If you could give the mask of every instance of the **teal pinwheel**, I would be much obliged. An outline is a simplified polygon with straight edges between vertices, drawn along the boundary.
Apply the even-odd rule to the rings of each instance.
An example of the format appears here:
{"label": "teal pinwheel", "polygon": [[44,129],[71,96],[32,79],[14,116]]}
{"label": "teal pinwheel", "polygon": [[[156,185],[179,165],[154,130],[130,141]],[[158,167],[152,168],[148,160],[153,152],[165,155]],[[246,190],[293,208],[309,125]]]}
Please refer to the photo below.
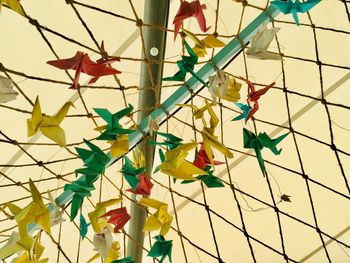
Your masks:
{"label": "teal pinwheel", "polygon": [[[207,174],[203,175],[200,175],[196,177],[199,180],[203,181],[204,184],[209,188],[213,188],[224,187],[224,185],[221,180],[220,178],[216,177],[213,173],[214,171],[210,165],[206,165],[205,169],[204,167],[204,172],[205,170]],[[181,182],[181,184],[185,184],[195,182],[195,180],[185,180]]]}
{"label": "teal pinwheel", "polygon": [[99,147],[84,139],[85,144],[91,149],[89,150],[85,149],[76,147],[76,150],[79,156],[82,160],[83,160],[85,168],[76,169],[75,172],[77,174],[83,174],[87,176],[93,177],[92,181],[93,180],[96,179],[100,174],[104,173],[106,165],[110,160],[110,159],[109,155],[105,154]]}
{"label": "teal pinwheel", "polygon": [[152,141],[149,141],[150,144],[155,145],[163,145],[167,146],[168,149],[171,150],[175,148],[181,144],[182,144],[182,139],[173,135],[169,133],[157,132],[154,133],[156,134],[165,137],[165,141],[161,142]]}
{"label": "teal pinwheel", "polygon": [[247,119],[251,110],[252,110],[252,107],[249,105],[244,104],[237,102],[239,103],[234,103],[235,105],[241,109],[242,113],[231,120],[233,121],[242,120],[240,119],[245,119],[247,122]]}
{"label": "teal pinwheel", "polygon": [[[70,220],[73,221],[82,205],[85,197],[91,196],[91,191],[95,189],[93,182],[98,178],[84,176],[71,183],[64,186],[64,190],[66,191],[70,190],[73,194],[71,205],[71,207]],[[93,180],[90,179],[95,179]]]}
{"label": "teal pinwheel", "polygon": [[161,263],[166,259],[164,258],[168,257],[170,262],[172,262],[172,249],[173,243],[172,245],[172,240],[165,240],[165,238],[161,235],[157,235],[159,236],[155,236],[154,238],[156,241],[153,245],[151,249],[147,255],[153,258],[161,257],[159,262]]}
{"label": "teal pinwheel", "polygon": [[281,153],[282,149],[278,150],[276,146],[289,134],[287,133],[283,135],[282,135],[275,139],[271,139],[265,132],[261,133],[257,136],[255,134],[244,128],[243,127],[243,132],[244,148],[253,149],[255,150],[256,156],[257,157],[260,168],[264,176],[265,176],[265,168],[264,163],[261,152],[262,148],[266,148],[270,149],[273,154],[278,155]]}
{"label": "teal pinwheel", "polygon": [[187,73],[189,73],[204,85],[208,87],[208,86],[194,71],[194,67],[198,62],[198,57],[185,40],[184,44],[187,51],[190,56],[182,56],[182,60],[177,61],[177,65],[179,69],[179,70],[174,76],[170,77],[163,78],[164,81],[184,81]]}
{"label": "teal pinwheel", "polygon": [[125,162],[122,168],[121,172],[126,180],[134,191],[136,191],[137,186],[139,182],[139,180],[138,175],[144,171],[145,169],[145,167],[137,168],[134,166],[133,165],[130,159],[126,156],[124,156],[124,162]]}
{"label": "teal pinwheel", "polygon": [[132,257],[125,257],[125,258],[117,260],[112,261],[111,263],[135,263],[135,262]]}
{"label": "teal pinwheel", "polygon": [[87,223],[87,222],[83,215],[81,213],[80,218],[80,235],[83,240],[86,237],[90,223]]}

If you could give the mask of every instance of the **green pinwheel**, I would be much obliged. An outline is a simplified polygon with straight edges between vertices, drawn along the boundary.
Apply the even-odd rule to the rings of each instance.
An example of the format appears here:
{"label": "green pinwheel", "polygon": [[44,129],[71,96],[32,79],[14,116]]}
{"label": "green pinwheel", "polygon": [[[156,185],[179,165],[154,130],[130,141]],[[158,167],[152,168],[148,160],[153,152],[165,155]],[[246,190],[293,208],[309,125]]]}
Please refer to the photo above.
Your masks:
{"label": "green pinwheel", "polygon": [[180,138],[168,133],[159,132],[155,132],[155,134],[165,137],[165,141],[163,142],[157,142],[152,140],[148,142],[151,144],[154,145],[163,145],[167,146],[169,150],[171,150],[175,148],[181,144],[183,140]]}
{"label": "green pinwheel", "polygon": [[273,154],[278,155],[281,153],[282,149],[278,150],[276,146],[289,134],[287,133],[283,135],[282,135],[275,139],[271,139],[265,132],[261,133],[257,136],[255,134],[244,128],[243,127],[243,132],[244,148],[250,149],[254,149],[257,157],[260,168],[264,176],[265,176],[265,168],[264,163],[261,152],[262,148],[266,148],[270,149]]}
{"label": "green pinwheel", "polygon": [[138,175],[144,171],[145,169],[145,167],[137,168],[134,166],[133,165],[130,159],[126,156],[124,156],[124,161],[125,163],[122,168],[121,172],[124,176],[126,180],[134,191],[136,191],[137,186],[139,182],[139,180]]}
{"label": "green pinwheel", "polygon": [[76,150],[79,156],[82,160],[83,160],[85,168],[76,169],[75,172],[77,174],[83,174],[87,176],[93,177],[93,180],[97,178],[100,174],[104,173],[106,165],[110,160],[110,159],[109,155],[105,154],[99,147],[84,139],[85,144],[91,149],[89,150],[85,149],[76,147]]}
{"label": "green pinwheel", "polygon": [[163,78],[164,81],[184,81],[187,73],[189,73],[204,85],[208,87],[208,85],[192,70],[194,70],[194,66],[198,63],[198,57],[185,40],[184,44],[188,53],[191,56],[182,56],[182,60],[177,61],[177,65],[179,69],[179,70],[174,76],[170,77]]}
{"label": "green pinwheel", "polygon": [[151,249],[147,255],[153,258],[161,257],[160,259],[160,263],[162,263],[168,255],[168,257],[170,262],[172,262],[171,256],[172,252],[172,248],[173,244],[172,245],[172,240],[165,240],[165,238],[161,235],[157,235],[159,236],[155,236],[154,238],[156,241],[153,245]]}

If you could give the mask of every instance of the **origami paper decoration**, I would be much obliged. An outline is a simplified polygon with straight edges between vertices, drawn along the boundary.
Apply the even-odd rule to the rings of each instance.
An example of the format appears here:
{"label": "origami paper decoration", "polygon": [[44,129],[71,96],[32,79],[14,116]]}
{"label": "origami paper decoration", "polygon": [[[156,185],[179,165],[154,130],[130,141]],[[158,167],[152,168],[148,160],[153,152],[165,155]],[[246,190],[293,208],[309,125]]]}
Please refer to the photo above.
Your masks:
{"label": "origami paper decoration", "polygon": [[128,107],[113,114],[106,109],[100,108],[95,108],[94,110],[101,118],[107,122],[107,125],[101,126],[96,129],[100,131],[103,131],[101,135],[97,137],[97,140],[106,140],[110,141],[111,145],[110,152],[112,157],[116,157],[125,153],[128,152],[129,148],[128,138],[127,134],[128,134],[134,131],[130,129],[124,129],[119,123],[122,118],[130,114],[134,110],[133,106],[129,104]]}
{"label": "origami paper decoration", "polygon": [[5,103],[16,99],[16,97],[18,94],[17,92],[13,90],[13,82],[12,80],[2,76],[0,76],[0,103]]}
{"label": "origami paper decoration", "polygon": [[243,104],[238,102],[234,104],[242,110],[242,113],[231,120],[233,121],[242,120],[240,119],[245,119],[247,122],[247,119],[251,110],[252,110],[252,107],[249,105]]}
{"label": "origami paper decoration", "polygon": [[138,175],[144,171],[145,167],[137,168],[133,166],[131,161],[130,160],[127,156],[124,156],[124,164],[122,168],[121,172],[126,180],[134,191],[135,191],[139,182],[139,180]]}
{"label": "origami paper decoration", "polygon": [[298,12],[303,13],[307,12],[308,11],[321,1],[322,0],[309,0],[302,2],[299,1],[301,0],[287,0],[285,1],[278,0],[270,2],[272,3],[270,4],[275,7],[280,11],[285,14],[292,14],[296,24],[299,26],[299,19],[297,14]]}
{"label": "origami paper decoration", "polygon": [[[201,145],[201,147],[199,151],[196,156],[195,160],[193,162],[194,165],[201,169],[205,169],[206,166],[210,164],[210,161],[206,152],[203,147],[203,145]],[[213,160],[214,165],[220,165],[225,163],[220,161]],[[214,156],[213,157],[214,159]]]}
{"label": "origami paper decoration", "polygon": [[66,59],[62,59],[49,61],[47,63],[57,68],[65,70],[72,69],[76,71],[72,86],[69,89],[77,90],[78,86],[79,78],[81,73],[87,74],[94,77],[89,81],[89,85],[93,83],[100,77],[104,76],[117,74],[121,73],[121,72],[111,67],[104,65],[104,63],[98,63],[91,61],[90,57],[85,53],[78,51],[74,57]]}
{"label": "origami paper decoration", "polygon": [[81,178],[75,181],[70,184],[66,184],[64,187],[64,190],[67,191],[69,190],[73,192],[72,202],[71,203],[71,207],[70,220],[73,221],[82,205],[85,197],[91,196],[91,191],[95,189],[93,185],[93,180],[90,179],[94,179],[96,180],[98,178],[81,177]]}
{"label": "origami paper decoration", "polygon": [[187,73],[189,73],[204,85],[207,86],[207,85],[193,70],[198,61],[198,57],[190,47],[186,41],[184,41],[184,44],[188,53],[191,56],[182,56],[182,60],[177,61],[177,65],[179,69],[179,70],[174,76],[170,77],[163,78],[164,81],[184,81]]}
{"label": "origami paper decoration", "polygon": [[132,192],[132,193],[141,195],[145,196],[149,196],[151,193],[152,187],[153,189],[153,184],[148,177],[147,177],[141,173],[138,177],[139,181],[137,185],[135,190],[131,189],[127,189],[127,191]]}
{"label": "origami paper decoration", "polygon": [[259,100],[261,96],[265,94],[268,90],[274,86],[275,82],[272,83],[267,86],[266,87],[256,91],[254,86],[249,80],[242,78],[244,77],[238,77],[242,80],[245,81],[248,85],[249,92],[248,93],[248,101],[254,103],[253,107],[250,111],[246,119],[247,122],[255,113],[259,108],[258,100]]}
{"label": "origami paper decoration", "polygon": [[253,149],[255,150],[256,156],[257,157],[260,168],[264,176],[265,176],[265,169],[264,162],[262,157],[261,150],[264,148],[269,148],[274,155],[278,155],[280,154],[282,150],[278,150],[276,146],[279,143],[289,134],[287,133],[285,134],[280,136],[275,139],[271,139],[265,132],[261,133],[257,136],[255,134],[244,128],[243,127],[243,132],[244,148]]}
{"label": "origami paper decoration", "polygon": [[[13,230],[10,237],[6,243],[0,250],[0,259],[2,260],[17,252],[18,253],[24,250],[26,250],[26,247],[30,248],[30,244],[28,245],[25,244],[27,243],[22,244],[17,241],[19,241],[19,237],[18,232],[14,231]],[[28,240],[30,240],[31,237],[30,236]]]}
{"label": "origami paper decoration", "polygon": [[97,254],[87,261],[88,263],[92,262],[100,257],[104,258],[103,262],[109,263],[119,258],[120,252],[120,247],[119,242],[115,241],[113,241],[112,234],[109,228],[105,228],[102,232],[98,233],[95,233],[93,239],[94,250],[98,252]]}
{"label": "origami paper decoration", "polygon": [[167,151],[164,155],[160,149],[160,156],[162,163],[156,168],[155,172],[159,170],[163,173],[168,175],[176,179],[187,180],[196,180],[196,178],[192,176],[195,174],[205,174],[205,171],[197,167],[193,164],[184,159],[188,155],[190,150],[194,149],[197,145],[196,141],[191,143],[183,144],[171,150]]}
{"label": "origami paper decoration", "polygon": [[49,116],[42,113],[39,100],[39,97],[37,97],[34,105],[31,118],[27,119],[27,123],[28,137],[32,136],[39,130],[47,137],[55,142],[63,148],[66,144],[65,133],[63,129],[59,126],[62,121],[67,114],[70,106],[75,106],[70,102],[66,102],[63,106],[58,113],[53,116]]}
{"label": "origami paper decoration", "polygon": [[148,217],[143,229],[143,231],[151,231],[160,230],[160,234],[164,236],[165,235],[167,234],[170,228],[173,218],[167,211],[168,207],[168,205],[167,204],[151,198],[142,198],[139,202],[141,205],[149,207],[157,210],[155,213]]}
{"label": "origami paper decoration", "polygon": [[214,76],[210,76],[209,79],[209,90],[213,99],[214,103],[217,103],[217,98],[223,99],[231,102],[235,102],[239,100],[240,98],[240,91],[242,84],[236,82],[235,78],[231,77],[227,75],[221,70],[216,70],[216,74]]}
{"label": "origami paper decoration", "polygon": [[[108,64],[116,61],[120,61],[120,57],[110,56],[112,57],[107,58],[103,57],[95,61],[99,64]],[[101,46],[101,53],[107,55],[108,55],[104,47],[104,41],[102,41]],[[96,80],[92,80],[94,83],[98,78],[94,79]]]}
{"label": "origami paper decoration", "polygon": [[152,118],[150,114],[149,116],[148,125],[149,132],[152,136],[153,134],[153,133],[159,130],[159,119],[158,117],[155,119]]}
{"label": "origami paper decoration", "polygon": [[124,226],[130,219],[131,218],[127,211],[126,207],[123,207],[115,209],[109,211],[100,217],[110,217],[107,222],[112,224],[115,225],[114,232],[114,233],[118,233],[119,230],[124,227]]}
{"label": "origami paper decoration", "polygon": [[80,218],[80,235],[83,240],[86,237],[90,223],[87,223],[87,222],[83,215],[81,213]]}
{"label": "origami paper decoration", "polygon": [[58,224],[65,221],[65,219],[63,219],[63,215],[64,211],[63,208],[58,205],[57,204],[52,195],[50,191],[48,191],[48,194],[50,202],[50,209],[52,209],[50,213],[50,216],[51,226]]}
{"label": "origami paper decoration", "polygon": [[274,60],[281,60],[281,58],[280,54],[267,51],[271,43],[275,37],[275,36],[280,29],[281,28],[274,28],[268,29],[265,23],[258,30],[252,40],[251,45],[247,50],[246,53],[250,58]]}
{"label": "origami paper decoration", "polygon": [[154,238],[156,241],[153,245],[151,249],[147,255],[153,258],[161,257],[160,262],[160,263],[164,262],[165,258],[168,257],[170,262],[172,262],[172,249],[173,243],[172,245],[172,240],[165,240],[165,238],[161,235],[157,235],[159,236],[155,236]]}
{"label": "origami paper decoration", "polygon": [[192,50],[193,50],[195,54],[199,57],[204,57],[207,53],[206,49],[211,48],[224,47],[226,44],[223,42],[217,39],[213,34],[207,35],[204,39],[200,40],[191,32],[184,29],[181,30],[195,43],[195,45]]}
{"label": "origami paper decoration", "polygon": [[97,203],[96,206],[95,210],[92,211],[88,213],[88,216],[93,229],[96,233],[103,232],[103,228],[104,230],[108,225],[107,220],[102,216],[107,212],[106,208],[110,206],[114,205],[118,203],[123,199],[120,198],[115,198],[117,199],[112,199],[105,201]]}
{"label": "origami paper decoration", "polygon": [[179,9],[175,17],[173,22],[174,26],[174,40],[175,40],[179,31],[183,24],[183,21],[188,18],[192,17],[196,17],[196,18],[201,30],[204,32],[208,31],[210,27],[206,27],[206,20],[202,9],[206,9],[206,5],[205,4],[201,5],[199,0],[196,1],[189,2],[185,1],[181,1],[181,4]]}
{"label": "origami paper decoration", "polygon": [[135,262],[132,257],[128,257],[121,259],[112,261],[111,263],[135,263]]}
{"label": "origami paper decoration", "polygon": [[2,5],[4,5],[8,7],[12,10],[16,12],[21,15],[25,16],[24,10],[23,9],[19,2],[19,0],[0,0],[0,11],[1,13]]}
{"label": "origami paper decoration", "polygon": [[83,148],[75,147],[76,150],[79,156],[79,157],[83,160],[85,168],[76,169],[75,172],[77,174],[83,174],[89,177],[91,177],[92,181],[96,181],[95,180],[100,174],[104,173],[106,165],[110,160],[110,157],[102,151],[99,147],[88,141],[84,139],[84,143],[91,149],[89,150]]}
{"label": "origami paper decoration", "polygon": [[158,142],[150,140],[149,143],[155,145],[163,145],[167,146],[167,148],[171,150],[175,148],[181,144],[183,140],[180,138],[168,133],[158,132],[154,132],[158,135],[165,137],[167,139],[163,142]]}
{"label": "origami paper decoration", "polygon": [[[200,175],[196,177],[199,180],[203,181],[204,184],[209,188],[213,188],[224,187],[224,185],[221,180],[221,179],[213,175],[213,170],[210,169],[213,168],[209,165],[208,164],[205,168],[205,171],[208,173],[204,175]],[[181,184],[185,184],[195,182],[192,180],[185,180],[181,182]]]}

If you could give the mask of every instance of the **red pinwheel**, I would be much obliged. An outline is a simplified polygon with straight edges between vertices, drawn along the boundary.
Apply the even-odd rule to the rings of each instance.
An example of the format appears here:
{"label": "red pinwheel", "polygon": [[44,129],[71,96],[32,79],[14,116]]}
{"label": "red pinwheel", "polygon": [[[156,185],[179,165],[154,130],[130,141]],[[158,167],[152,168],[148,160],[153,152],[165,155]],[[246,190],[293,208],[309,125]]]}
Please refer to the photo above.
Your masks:
{"label": "red pinwheel", "polygon": [[181,0],[181,4],[179,9],[175,17],[173,22],[174,26],[174,39],[176,39],[178,33],[182,25],[184,20],[190,17],[196,17],[197,20],[201,30],[205,32],[211,27],[206,27],[206,20],[204,16],[203,9],[207,9],[205,4],[201,5],[199,0],[191,2],[191,3],[184,1]]}
{"label": "red pinwheel", "polygon": [[145,175],[140,174],[138,178],[139,178],[139,181],[136,187],[136,188],[135,192],[133,189],[130,189],[126,190],[135,194],[139,194],[144,196],[148,196],[151,194],[151,190],[153,186],[153,184],[148,177],[144,176]]}
{"label": "red pinwheel", "polygon": [[78,51],[75,56],[71,58],[49,61],[47,63],[58,68],[66,70],[69,69],[74,69],[76,72],[73,82],[72,86],[69,88],[75,90],[78,88],[78,84],[80,73],[84,73],[94,77],[89,81],[89,84],[96,82],[99,77],[108,75],[112,75],[121,73],[121,72],[111,67],[106,66],[105,64],[111,62],[108,60],[102,60],[98,63],[94,62],[89,58],[88,54]]}
{"label": "red pinwheel", "polygon": [[238,78],[246,82],[248,85],[249,92],[248,93],[248,101],[254,103],[253,107],[246,119],[247,122],[254,114],[259,108],[258,100],[259,100],[261,96],[265,94],[268,90],[274,86],[275,82],[272,83],[267,86],[266,87],[256,91],[254,85],[248,80],[242,77],[240,77]]}
{"label": "red pinwheel", "polygon": [[114,233],[118,233],[119,230],[124,227],[124,226],[129,220],[131,218],[127,211],[126,207],[122,207],[120,208],[111,210],[100,217],[110,217],[107,222],[112,224],[115,225],[114,232]]}
{"label": "red pinwheel", "polygon": [[[194,165],[199,168],[203,170],[206,166],[207,165],[211,165],[210,161],[207,154],[204,149],[202,145],[199,151],[196,156],[195,160],[193,162]],[[214,165],[219,165],[224,164],[224,162],[216,161],[214,160]],[[212,157],[214,158],[214,156]]]}

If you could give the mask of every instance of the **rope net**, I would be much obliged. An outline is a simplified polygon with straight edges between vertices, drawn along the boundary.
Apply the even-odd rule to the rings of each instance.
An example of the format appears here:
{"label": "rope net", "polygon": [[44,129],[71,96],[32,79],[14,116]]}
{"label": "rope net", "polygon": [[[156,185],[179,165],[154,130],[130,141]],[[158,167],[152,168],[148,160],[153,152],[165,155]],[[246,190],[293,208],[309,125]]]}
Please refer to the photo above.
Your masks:
{"label": "rope net", "polygon": [[[223,72],[241,84],[240,102],[246,104],[249,91],[247,83],[238,77],[250,80],[258,91],[275,81],[274,85],[259,101],[259,109],[250,120],[231,121],[243,112],[234,103],[221,98],[215,103],[208,88],[204,86],[197,91],[192,91],[183,103],[201,108],[207,106],[204,115],[205,123],[196,118],[192,107],[178,106],[159,122],[159,132],[171,134],[182,139],[182,143],[202,142],[203,127],[209,126],[208,103],[219,120],[214,134],[234,157],[230,159],[214,148],[214,159],[223,163],[211,167],[221,188],[210,188],[204,179],[185,184],[159,171],[148,178],[153,185],[150,198],[167,204],[167,211],[173,218],[169,232],[164,234],[165,240],[172,240],[172,262],[350,262],[349,207],[350,192],[348,171],[350,167],[348,111],[350,107],[348,86],[349,82],[349,1],[323,0],[309,12],[299,15],[300,25],[296,26],[292,15],[278,15],[268,26],[280,28],[268,50],[280,55],[283,60],[259,60],[248,57],[246,53],[247,47],[224,66]],[[49,191],[55,199],[62,194],[66,185],[81,177],[74,172],[84,165],[75,148],[89,148],[83,138],[99,147],[106,153],[111,149],[107,140],[96,140],[102,132],[95,129],[106,123],[94,109],[105,108],[114,113],[133,105],[132,112],[119,120],[124,128],[135,128],[137,114],[154,109],[138,109],[138,92],[150,89],[161,93],[161,100],[154,103],[156,109],[187,81],[163,81],[160,88],[139,86],[141,64],[164,63],[164,77],[173,76],[178,70],[177,62],[184,55],[188,55],[184,40],[192,47],[194,43],[188,35],[181,33],[174,42],[172,22],[180,6],[180,1],[170,1],[169,28],[142,23],[144,1],[125,0],[116,2],[108,1],[37,1],[33,2],[22,0],[24,16],[12,11],[4,2],[0,17],[0,31],[2,35],[0,58],[1,76],[11,79],[18,96],[14,101],[0,104],[1,123],[0,138],[1,159],[0,164],[1,209],[0,222],[0,245],[4,246],[18,226],[18,217],[14,216],[8,203],[23,208],[32,201],[30,178],[41,194],[44,203],[49,204]],[[123,198],[106,211],[135,203],[147,212],[149,219],[156,211],[140,203],[141,196],[131,197],[129,182],[121,171],[127,162],[125,158],[118,158],[96,180],[91,195],[86,197],[74,220],[70,222],[72,202],[63,205],[63,219],[51,228],[51,235],[38,228],[27,235],[39,238],[45,249],[41,258],[48,258],[50,262],[85,262],[97,253],[95,241],[95,226],[89,226],[86,237],[82,240],[80,214],[90,223],[88,214],[96,209],[97,203],[116,198]],[[183,28],[192,32],[201,39],[211,34],[226,43],[233,39],[256,17],[268,8],[270,1],[252,1],[207,0],[200,3],[206,5],[204,12],[209,31],[205,33],[201,32],[195,18],[185,19]],[[45,62],[72,57],[78,51],[87,53],[93,61],[108,56],[120,57],[120,61],[111,63],[121,74],[101,77],[95,84],[88,84],[90,77],[81,73],[78,90],[71,90],[75,72],[56,69]],[[26,122],[31,116],[38,95],[42,112],[52,116],[68,101],[74,103],[60,126],[65,130],[66,142],[64,148],[39,133],[27,138]],[[163,258],[146,256],[156,242],[159,230],[145,232],[145,243],[139,243],[129,235],[128,224],[112,237],[119,245],[120,259],[128,257],[126,246],[129,239],[144,250],[143,262],[160,262]],[[255,136],[264,132],[273,139],[289,133],[276,147],[282,150],[279,156],[263,149],[263,170],[257,160],[257,151],[244,145],[244,128]],[[165,59],[153,59],[150,51],[145,48],[144,28],[152,28],[167,32]],[[194,71],[211,61],[221,48],[208,49],[204,57],[200,57]],[[159,150],[165,153],[169,150],[166,145],[157,145],[152,171],[162,163]],[[185,158],[192,164],[202,145],[198,144]],[[142,138],[149,143],[153,138],[146,132]],[[16,254],[2,260],[8,262],[19,256]],[[157,143],[164,142],[164,136],[157,135]],[[37,253],[33,257],[23,262],[36,262]],[[131,146],[126,155],[133,160]],[[34,228],[33,220],[27,224],[29,229]]]}

